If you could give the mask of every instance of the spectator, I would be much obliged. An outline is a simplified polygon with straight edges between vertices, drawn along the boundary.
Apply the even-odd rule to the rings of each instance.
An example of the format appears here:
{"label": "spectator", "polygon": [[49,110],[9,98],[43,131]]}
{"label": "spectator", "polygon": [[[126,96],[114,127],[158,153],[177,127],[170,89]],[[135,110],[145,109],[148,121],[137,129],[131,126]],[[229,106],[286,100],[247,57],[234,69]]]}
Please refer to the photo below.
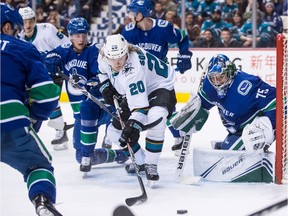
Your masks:
{"label": "spectator", "polygon": [[274,4],[272,2],[268,2],[265,4],[265,8],[263,21],[268,23],[277,33],[282,33],[283,29],[283,25],[281,17],[274,11]]}
{"label": "spectator", "polygon": [[221,17],[221,10],[219,9],[215,9],[212,13],[212,19],[210,20],[205,20],[202,25],[201,29],[201,33],[202,35],[207,28],[212,29],[214,36],[220,38],[222,28],[232,28],[232,24],[231,24],[227,22],[222,20]]}
{"label": "spectator", "polygon": [[198,20],[194,19],[194,15],[191,13],[187,13],[185,19],[185,31],[189,38],[190,42],[190,46],[191,46],[191,42],[192,44],[200,35],[200,26]]}
{"label": "spectator", "polygon": [[233,3],[233,0],[225,0],[225,3],[222,9],[222,19],[230,23],[232,23],[233,20],[233,16],[236,11],[238,11],[238,5],[235,3]]}
{"label": "spectator", "polygon": [[[276,34],[274,30],[273,30],[271,26],[265,22],[262,22],[261,12],[258,9],[257,14],[257,31],[256,46],[259,47],[275,47],[275,42]],[[251,47],[252,45],[252,21],[253,20],[249,19],[244,24],[239,33],[240,34],[237,39],[240,38],[241,41],[243,41],[243,46],[246,47]]]}
{"label": "spectator", "polygon": [[91,21],[91,15],[93,12],[93,8],[91,7],[94,3],[95,0],[79,0],[81,7],[81,17],[85,18],[88,22],[90,25]]}
{"label": "spectator", "polygon": [[154,7],[154,9],[151,14],[151,17],[155,19],[157,18],[158,19],[165,19],[165,15],[167,11],[167,9],[163,7],[162,3],[160,2],[155,2]]}
{"label": "spectator", "polygon": [[234,39],[238,38],[239,41],[239,34],[240,30],[242,27],[244,23],[242,15],[239,11],[236,11],[233,16],[232,27],[231,29],[230,29]]}
{"label": "spectator", "polygon": [[194,46],[195,47],[209,48],[216,47],[222,47],[223,45],[219,42],[219,38],[214,39],[213,33],[211,29],[206,29],[204,32],[203,37],[200,37],[195,41]]}
{"label": "spectator", "polygon": [[47,19],[47,15],[44,11],[44,9],[42,5],[38,5],[36,8],[36,12],[35,10],[36,16],[36,23],[45,23]]}
{"label": "spectator", "polygon": [[63,29],[63,27],[61,27],[60,22],[60,16],[57,10],[56,9],[55,7],[54,9],[52,9],[49,13],[48,17],[47,18],[47,22],[52,24],[53,25],[59,30]]}
{"label": "spectator", "polygon": [[174,11],[177,15],[177,4],[176,4],[171,0],[159,0],[162,4],[163,8],[164,8],[168,11]]}
{"label": "spectator", "polygon": [[[196,14],[198,8],[200,4],[200,1],[198,0],[186,0],[185,3],[185,12],[187,13],[191,13]],[[178,3],[178,16],[181,16],[182,6],[181,1],[179,0]]]}
{"label": "spectator", "polygon": [[242,42],[238,41],[234,38],[233,39],[231,31],[228,28],[224,28],[223,30],[222,28],[221,35],[221,42],[224,48],[225,47],[227,48],[232,47],[242,47]]}
{"label": "spectator", "polygon": [[[253,4],[253,0],[248,0],[248,4],[246,8],[245,7],[245,11],[243,15],[244,20],[246,21],[251,18],[252,18],[252,12]],[[258,1],[257,3],[256,1],[256,6],[259,11],[261,11],[259,8],[260,8],[259,5]],[[261,12],[261,16],[263,16],[263,13]]]}
{"label": "spectator", "polygon": [[221,10],[221,7],[219,3],[215,2],[213,1],[215,0],[204,0],[206,1],[202,1],[199,6],[196,13],[198,17],[198,19],[202,24],[207,17],[210,18],[212,11],[215,11],[213,10],[217,9]]}
{"label": "spectator", "polygon": [[61,25],[65,27],[65,29],[68,23],[72,18],[76,18],[80,16],[81,12],[81,6],[79,0],[65,0],[63,3],[61,8],[60,11]]}
{"label": "spectator", "polygon": [[165,20],[169,21],[169,22],[173,23],[174,27],[175,28],[176,28],[180,29],[181,23],[178,17],[177,16],[177,12],[170,10],[168,10],[165,15]]}
{"label": "spectator", "polygon": [[283,10],[282,15],[284,16],[288,16],[288,1],[284,1],[283,6]]}

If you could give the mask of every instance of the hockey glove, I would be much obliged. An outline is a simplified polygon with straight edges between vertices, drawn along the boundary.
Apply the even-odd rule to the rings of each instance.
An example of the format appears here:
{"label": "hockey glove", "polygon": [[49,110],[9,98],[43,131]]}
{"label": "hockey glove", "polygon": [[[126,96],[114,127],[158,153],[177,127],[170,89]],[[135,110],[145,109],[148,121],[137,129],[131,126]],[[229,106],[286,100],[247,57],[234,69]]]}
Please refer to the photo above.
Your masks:
{"label": "hockey glove", "polygon": [[182,74],[186,73],[184,72],[192,68],[192,64],[191,60],[193,53],[188,50],[184,52],[180,52],[177,57],[178,58],[177,63],[177,68],[175,70],[180,72]]}
{"label": "hockey glove", "polygon": [[143,124],[137,121],[138,120],[129,119],[127,122],[125,127],[122,132],[121,136],[119,140],[120,144],[121,147],[125,147],[128,143],[132,148],[138,142],[140,135],[141,130],[142,132]]}
{"label": "hockey glove", "polygon": [[265,116],[261,116],[263,117],[257,117],[249,124],[244,127],[242,134],[242,139],[246,150],[249,151],[258,150],[264,148],[264,150],[267,150],[268,148],[273,142],[275,138],[274,133],[271,122],[269,118]]}
{"label": "hockey glove", "polygon": [[109,79],[106,80],[102,83],[99,85],[99,89],[102,94],[102,96],[106,102],[110,105],[113,105],[114,106],[113,96],[116,95],[118,97],[120,97],[120,95],[116,90],[111,83]]}
{"label": "hockey glove", "polygon": [[90,79],[86,82],[86,86],[85,86],[87,90],[91,94],[97,98],[101,98],[100,97],[102,98],[102,94],[100,93],[98,85],[100,84],[100,79],[99,81],[98,77],[94,77]]}
{"label": "hockey glove", "polygon": [[53,77],[56,76],[56,72],[57,73],[59,68],[61,65],[61,56],[57,53],[49,53],[46,57],[45,61],[45,65],[48,71],[48,72],[52,78]]}

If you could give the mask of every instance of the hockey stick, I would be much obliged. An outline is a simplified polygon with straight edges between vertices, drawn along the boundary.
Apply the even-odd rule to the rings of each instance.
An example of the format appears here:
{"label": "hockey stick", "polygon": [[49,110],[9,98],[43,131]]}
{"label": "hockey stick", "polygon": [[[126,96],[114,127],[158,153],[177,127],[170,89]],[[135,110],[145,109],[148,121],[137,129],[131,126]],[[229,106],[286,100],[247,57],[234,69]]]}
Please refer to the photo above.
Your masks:
{"label": "hockey stick", "polygon": [[[140,196],[129,198],[128,197],[125,201],[128,206],[138,205],[143,203],[147,201],[148,198],[147,195],[143,182],[136,164],[135,157],[134,153],[131,147],[128,142],[127,147],[129,152],[132,163],[134,166],[136,173],[137,178],[140,185],[140,186],[142,193]],[[120,123],[123,130],[125,128],[125,124],[122,120],[120,115],[121,111],[121,109],[120,107],[116,96],[114,96],[113,101],[114,99],[114,104],[119,117]]]}
{"label": "hockey stick", "polygon": [[284,200],[280,201],[269,206],[258,211],[248,215],[249,216],[261,216],[268,215],[268,213],[271,213],[279,209],[288,205],[288,200],[286,197]]}
{"label": "hockey stick", "polygon": [[[192,135],[193,134],[195,130],[192,128],[191,129],[188,133],[186,133],[183,139],[183,143],[182,145],[180,154],[176,169],[175,176],[175,181],[179,183],[188,184],[196,184],[201,180],[201,176],[183,176],[185,166],[187,159],[187,157],[190,146]],[[198,88],[198,93],[202,85],[205,78],[207,69],[205,69],[202,73],[200,82]]]}
{"label": "hockey stick", "polygon": [[[62,78],[68,82],[75,88],[79,90],[90,99],[94,102],[101,108],[104,110],[114,118],[120,122],[120,121],[119,117],[110,111],[104,103],[103,103],[93,95],[88,92],[85,88],[86,87],[81,86],[76,82],[72,79],[70,78],[65,74],[61,72],[59,72],[56,74],[62,77]],[[142,130],[144,131],[149,129],[152,128],[158,124],[162,121],[162,117],[155,121],[150,123],[143,126]]]}

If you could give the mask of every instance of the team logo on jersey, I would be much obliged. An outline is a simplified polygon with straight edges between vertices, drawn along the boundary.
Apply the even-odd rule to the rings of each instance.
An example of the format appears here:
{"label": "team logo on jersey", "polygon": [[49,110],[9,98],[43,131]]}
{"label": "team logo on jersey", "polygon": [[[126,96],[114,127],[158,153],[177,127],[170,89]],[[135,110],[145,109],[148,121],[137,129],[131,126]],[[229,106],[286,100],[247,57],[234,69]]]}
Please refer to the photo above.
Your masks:
{"label": "team logo on jersey", "polygon": [[134,66],[133,68],[131,63],[127,63],[129,64],[125,64],[122,72],[125,76],[129,76],[128,75],[133,73]]}
{"label": "team logo on jersey", "polygon": [[252,83],[251,82],[247,80],[243,80],[239,85],[237,89],[238,93],[244,96],[247,95],[252,86]]}
{"label": "team logo on jersey", "polygon": [[[77,82],[80,86],[84,86],[86,84],[87,80],[84,76],[80,75],[77,73],[77,69],[75,68],[72,69],[72,74],[69,75],[70,79],[72,79],[76,84]],[[79,90],[75,88],[74,88],[69,82],[67,86],[68,88],[68,92],[73,95],[78,96],[82,95],[83,93]]]}

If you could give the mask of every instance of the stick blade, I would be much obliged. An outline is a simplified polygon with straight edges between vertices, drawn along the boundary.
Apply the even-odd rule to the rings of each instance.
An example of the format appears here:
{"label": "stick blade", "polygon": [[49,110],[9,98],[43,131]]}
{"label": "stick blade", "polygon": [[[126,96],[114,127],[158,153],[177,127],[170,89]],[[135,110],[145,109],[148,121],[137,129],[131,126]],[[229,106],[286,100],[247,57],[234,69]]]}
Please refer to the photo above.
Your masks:
{"label": "stick blade", "polygon": [[114,210],[113,215],[114,216],[134,216],[134,215],[127,206],[121,205],[119,206]]}
{"label": "stick blade", "polygon": [[127,198],[125,201],[128,206],[132,206],[139,205],[147,201],[148,199],[147,194],[142,194],[142,195],[137,197]]}
{"label": "stick blade", "polygon": [[185,176],[181,177],[177,179],[176,178],[176,182],[184,184],[191,185],[198,184],[201,180],[201,176]]}

